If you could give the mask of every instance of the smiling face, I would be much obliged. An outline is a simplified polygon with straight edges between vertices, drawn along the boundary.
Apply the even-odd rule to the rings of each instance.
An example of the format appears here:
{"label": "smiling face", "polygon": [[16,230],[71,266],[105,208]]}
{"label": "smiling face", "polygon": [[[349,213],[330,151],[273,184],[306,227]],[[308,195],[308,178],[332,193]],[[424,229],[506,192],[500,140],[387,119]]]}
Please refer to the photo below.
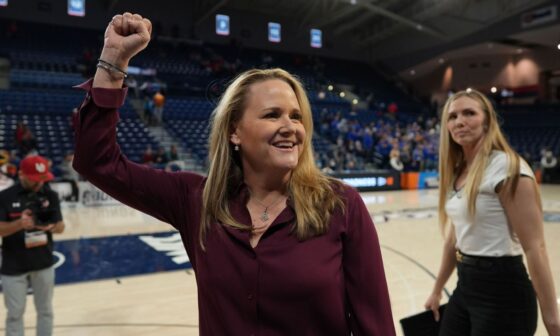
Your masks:
{"label": "smiling face", "polygon": [[454,142],[465,148],[469,147],[474,148],[481,143],[486,133],[486,115],[479,102],[469,97],[463,96],[452,102],[449,106],[447,120],[447,128]]}
{"label": "smiling face", "polygon": [[271,172],[279,172],[283,175],[296,167],[303,148],[303,144],[306,134],[302,121],[302,114],[295,92],[288,83],[279,79],[270,79],[252,84],[248,90],[245,106],[241,119],[234,126],[230,139],[234,145],[239,145],[244,174]]}

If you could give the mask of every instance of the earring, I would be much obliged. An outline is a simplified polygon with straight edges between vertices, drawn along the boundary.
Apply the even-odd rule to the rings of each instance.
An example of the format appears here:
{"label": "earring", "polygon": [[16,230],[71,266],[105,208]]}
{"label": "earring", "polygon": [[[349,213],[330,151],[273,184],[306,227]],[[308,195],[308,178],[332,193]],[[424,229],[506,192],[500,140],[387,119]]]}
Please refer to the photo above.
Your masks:
{"label": "earring", "polygon": [[237,143],[234,147],[234,151],[239,151],[239,146]]}

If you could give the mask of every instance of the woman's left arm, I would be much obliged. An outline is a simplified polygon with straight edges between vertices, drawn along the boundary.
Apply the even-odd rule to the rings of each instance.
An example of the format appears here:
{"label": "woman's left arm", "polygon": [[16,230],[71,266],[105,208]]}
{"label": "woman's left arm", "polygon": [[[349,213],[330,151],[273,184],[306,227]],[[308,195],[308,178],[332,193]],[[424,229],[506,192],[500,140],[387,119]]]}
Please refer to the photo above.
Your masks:
{"label": "woman's left arm", "polygon": [[526,255],[529,273],[537,295],[542,314],[543,321],[547,329],[549,335],[560,336],[560,319],[557,302],[555,289],[544,238],[544,230],[542,210],[538,201],[538,191],[533,180],[530,178],[522,176],[519,181],[514,198],[506,194],[502,188],[499,194],[501,203],[504,208],[509,223],[518,237]]}

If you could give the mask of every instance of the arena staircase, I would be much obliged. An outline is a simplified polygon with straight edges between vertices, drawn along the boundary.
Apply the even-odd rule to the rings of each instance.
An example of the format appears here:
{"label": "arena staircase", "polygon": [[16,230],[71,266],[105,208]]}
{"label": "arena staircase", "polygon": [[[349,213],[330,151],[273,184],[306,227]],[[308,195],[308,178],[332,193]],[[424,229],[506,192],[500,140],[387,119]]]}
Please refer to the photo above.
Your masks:
{"label": "arena staircase", "polygon": [[198,164],[196,160],[192,155],[190,151],[183,146],[180,141],[176,139],[170,134],[166,131],[164,127],[160,126],[146,126],[149,132],[159,143],[167,152],[173,144],[178,150],[180,160],[182,164],[181,167],[182,170],[187,170],[202,173],[205,171],[204,167]]}

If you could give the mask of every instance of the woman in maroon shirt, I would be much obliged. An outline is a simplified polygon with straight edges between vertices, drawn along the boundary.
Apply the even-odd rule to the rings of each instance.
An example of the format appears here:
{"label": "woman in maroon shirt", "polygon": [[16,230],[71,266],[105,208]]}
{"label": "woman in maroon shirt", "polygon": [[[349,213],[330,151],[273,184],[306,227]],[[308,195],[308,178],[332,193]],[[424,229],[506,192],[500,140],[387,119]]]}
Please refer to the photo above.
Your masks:
{"label": "woman in maroon shirt", "polygon": [[75,169],[102,190],[124,203],[171,224],[180,232],[196,276],[198,288],[200,335],[368,335],[391,336],[395,333],[378,238],[371,218],[359,194],[353,189],[322,174],[314,164],[311,140],[313,131],[310,106],[301,84],[290,74],[280,69],[251,70],[239,75],[226,91],[212,116],[212,128],[209,141],[209,169],[207,177],[188,172],[167,172],[134,163],[123,156],[116,142],[117,108],[123,104],[127,89],[123,87],[124,71],[132,57],[148,45],[152,23],[140,16],[127,13],[114,17],[105,32],[105,43],[94,79],[80,85],[88,94],[74,120],[76,139]]}

